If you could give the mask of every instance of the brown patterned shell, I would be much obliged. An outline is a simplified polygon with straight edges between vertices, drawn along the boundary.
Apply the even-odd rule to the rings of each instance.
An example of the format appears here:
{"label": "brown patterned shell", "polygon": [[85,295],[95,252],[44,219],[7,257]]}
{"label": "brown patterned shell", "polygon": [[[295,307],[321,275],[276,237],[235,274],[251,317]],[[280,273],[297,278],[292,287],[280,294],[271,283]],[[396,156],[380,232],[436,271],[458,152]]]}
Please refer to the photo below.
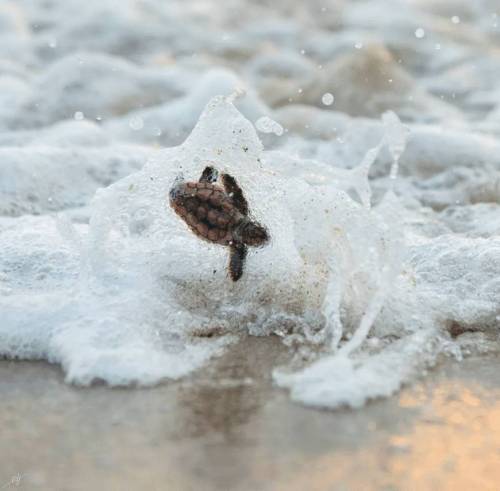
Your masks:
{"label": "brown patterned shell", "polygon": [[243,217],[233,203],[231,199],[221,187],[215,184],[207,182],[189,182],[175,184],[170,193],[170,204],[174,210],[197,236],[208,241],[227,246],[233,242],[233,231],[235,226]]}

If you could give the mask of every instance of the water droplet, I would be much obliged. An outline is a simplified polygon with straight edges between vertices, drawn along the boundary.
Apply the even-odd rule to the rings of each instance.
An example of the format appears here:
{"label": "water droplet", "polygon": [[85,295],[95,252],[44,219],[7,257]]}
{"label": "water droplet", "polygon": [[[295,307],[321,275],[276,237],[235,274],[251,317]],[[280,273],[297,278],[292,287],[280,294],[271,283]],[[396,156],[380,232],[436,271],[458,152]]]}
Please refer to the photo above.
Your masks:
{"label": "water droplet", "polygon": [[390,179],[396,179],[399,168],[399,160],[406,147],[409,134],[408,128],[402,124],[398,116],[392,111],[388,111],[381,115],[385,130],[384,140],[391,154],[393,161],[390,172]]}
{"label": "water droplet", "polygon": [[334,101],[334,95],[328,92],[322,96],[322,103],[327,106],[328,106],[332,105]]}
{"label": "water droplet", "polygon": [[424,38],[425,36],[425,30],[422,28],[417,28],[415,31],[415,36],[419,39]]}
{"label": "water droplet", "polygon": [[78,111],[74,113],[74,119],[78,121],[80,121],[84,119],[84,113],[80,111]]}
{"label": "water droplet", "polygon": [[137,131],[142,129],[144,126],[144,122],[142,118],[138,116],[134,116],[129,122],[129,127],[133,130]]}
{"label": "water droplet", "polygon": [[354,47],[357,49],[362,49],[363,47],[363,43],[359,42],[355,43]]}
{"label": "water droplet", "polygon": [[460,17],[455,15],[455,16],[450,17],[453,24],[459,24],[460,22]]}

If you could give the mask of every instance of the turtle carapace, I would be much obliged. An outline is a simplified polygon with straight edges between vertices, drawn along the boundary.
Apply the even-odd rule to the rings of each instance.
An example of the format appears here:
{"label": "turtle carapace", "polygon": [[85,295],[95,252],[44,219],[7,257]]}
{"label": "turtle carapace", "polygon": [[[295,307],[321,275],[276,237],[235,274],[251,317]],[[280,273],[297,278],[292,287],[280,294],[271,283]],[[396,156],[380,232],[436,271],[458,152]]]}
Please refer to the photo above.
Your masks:
{"label": "turtle carapace", "polygon": [[174,210],[197,236],[205,240],[225,246],[230,247],[229,274],[233,281],[237,281],[242,275],[248,246],[258,247],[267,244],[269,237],[266,228],[250,219],[248,205],[242,190],[232,176],[224,173],[219,176],[222,186],[218,184],[219,174],[215,168],[206,166],[198,182],[190,182],[176,181],[170,191],[170,204]]}

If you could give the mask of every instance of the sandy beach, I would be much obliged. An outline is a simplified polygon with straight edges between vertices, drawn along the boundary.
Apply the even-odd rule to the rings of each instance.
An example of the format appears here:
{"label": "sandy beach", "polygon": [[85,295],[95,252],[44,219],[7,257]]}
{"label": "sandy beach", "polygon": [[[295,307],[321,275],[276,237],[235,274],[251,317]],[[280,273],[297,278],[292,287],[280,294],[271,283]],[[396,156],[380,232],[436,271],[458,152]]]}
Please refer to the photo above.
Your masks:
{"label": "sandy beach", "polygon": [[1,480],[8,487],[19,481],[19,489],[54,490],[126,489],[171,490],[360,490],[469,489],[496,490],[500,477],[500,357],[471,358],[461,363],[446,361],[420,381],[393,398],[373,402],[359,411],[341,409],[333,412],[308,409],[291,402],[284,391],[273,388],[269,374],[274,363],[286,360],[287,354],[277,338],[245,338],[221,358],[183,382],[165,384],[152,389],[109,389],[105,387],[77,388],[65,384],[60,369],[45,363],[0,362],[0,424],[2,428],[0,443]]}

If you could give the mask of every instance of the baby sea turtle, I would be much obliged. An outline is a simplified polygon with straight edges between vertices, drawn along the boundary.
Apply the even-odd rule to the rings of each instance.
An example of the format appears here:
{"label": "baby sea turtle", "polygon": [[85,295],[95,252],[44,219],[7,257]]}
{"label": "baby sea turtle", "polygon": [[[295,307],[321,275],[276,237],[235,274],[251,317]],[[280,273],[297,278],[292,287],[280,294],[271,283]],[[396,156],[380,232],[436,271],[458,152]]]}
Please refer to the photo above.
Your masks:
{"label": "baby sea turtle", "polygon": [[214,167],[206,167],[203,172],[198,182],[190,182],[176,181],[170,191],[170,204],[174,210],[197,236],[205,240],[225,246],[230,247],[229,274],[233,281],[237,281],[242,275],[244,263],[247,253],[247,246],[262,246],[268,242],[269,236],[266,228],[252,220],[249,216],[248,204],[235,178],[228,174],[221,174],[222,187],[216,183],[220,174]]}

